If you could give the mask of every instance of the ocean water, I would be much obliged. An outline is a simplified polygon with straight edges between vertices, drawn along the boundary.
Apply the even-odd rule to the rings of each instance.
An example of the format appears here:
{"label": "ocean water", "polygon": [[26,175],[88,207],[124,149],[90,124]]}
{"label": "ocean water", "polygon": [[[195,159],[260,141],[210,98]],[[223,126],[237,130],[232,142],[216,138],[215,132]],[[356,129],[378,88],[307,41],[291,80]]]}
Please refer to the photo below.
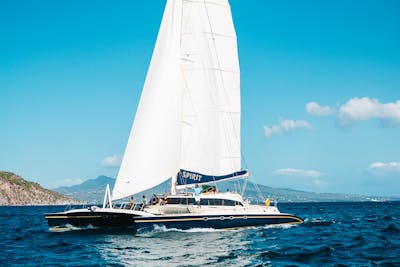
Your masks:
{"label": "ocean water", "polygon": [[168,230],[160,226],[149,232],[133,234],[129,233],[86,231],[81,230],[59,233],[50,233],[43,215],[44,213],[62,211],[64,207],[45,206],[37,207],[0,207],[0,266],[174,266],[400,266],[400,202],[388,202],[384,203],[311,203],[279,204],[280,211],[295,214],[305,219],[305,224],[281,227],[264,227],[234,230],[193,229],[186,231]]}

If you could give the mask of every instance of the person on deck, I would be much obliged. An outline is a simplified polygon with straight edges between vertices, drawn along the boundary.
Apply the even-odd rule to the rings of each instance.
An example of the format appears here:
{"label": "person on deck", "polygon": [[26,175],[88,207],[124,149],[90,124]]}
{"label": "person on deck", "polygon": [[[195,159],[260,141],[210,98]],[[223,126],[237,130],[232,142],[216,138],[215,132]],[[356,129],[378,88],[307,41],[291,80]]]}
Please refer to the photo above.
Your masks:
{"label": "person on deck", "polygon": [[196,184],[194,189],[193,189],[195,200],[197,204],[198,207],[201,207],[200,202],[201,198],[200,200],[200,196],[202,189],[197,185],[199,184]]}
{"label": "person on deck", "polygon": [[166,205],[168,202],[167,196],[168,195],[164,194],[161,204],[162,205]]}
{"label": "person on deck", "polygon": [[141,210],[142,210],[146,207],[147,203],[147,200],[145,195],[143,195],[142,198],[142,203]]}
{"label": "person on deck", "polygon": [[132,195],[128,204],[126,206],[127,209],[132,209],[135,203],[135,199]]}

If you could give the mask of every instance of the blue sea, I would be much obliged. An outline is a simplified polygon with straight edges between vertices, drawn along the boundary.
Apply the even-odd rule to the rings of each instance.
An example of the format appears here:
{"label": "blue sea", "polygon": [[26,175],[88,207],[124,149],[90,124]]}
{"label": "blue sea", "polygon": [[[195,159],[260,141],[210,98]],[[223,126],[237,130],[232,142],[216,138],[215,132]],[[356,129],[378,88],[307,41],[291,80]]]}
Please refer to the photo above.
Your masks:
{"label": "blue sea", "polygon": [[160,226],[149,232],[133,234],[128,232],[121,233],[78,230],[60,233],[50,233],[44,217],[43,213],[62,211],[65,207],[56,206],[24,207],[0,207],[0,266],[174,266],[400,266],[400,202],[368,203],[307,203],[279,204],[280,211],[295,214],[305,219],[305,224],[281,227],[264,227],[234,230],[193,229],[186,231],[168,230]]}

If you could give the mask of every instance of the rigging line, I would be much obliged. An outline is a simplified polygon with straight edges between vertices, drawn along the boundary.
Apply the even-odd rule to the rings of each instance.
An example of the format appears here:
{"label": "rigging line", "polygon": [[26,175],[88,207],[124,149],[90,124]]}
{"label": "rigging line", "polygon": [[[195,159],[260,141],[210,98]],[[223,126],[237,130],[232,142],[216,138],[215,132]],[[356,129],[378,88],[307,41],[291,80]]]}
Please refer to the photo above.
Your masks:
{"label": "rigging line", "polygon": [[[214,48],[218,64],[218,69],[221,69],[221,65],[219,57],[215,40],[215,34],[214,34],[210,18],[206,0],[203,0],[204,5],[206,12],[208,21],[210,28],[211,33],[214,46]],[[229,114],[231,121],[233,129],[234,135],[236,139],[237,144],[239,144],[239,150],[240,148],[240,137],[237,136],[236,131],[235,124],[233,119],[232,114]],[[223,91],[225,94],[226,99],[228,99],[228,96],[225,85],[225,81],[221,71],[219,71],[220,76],[222,83]],[[230,145],[231,144],[226,144],[228,148],[229,152],[229,153],[232,157],[233,155]],[[236,168],[233,160],[232,158],[231,163],[232,169]],[[226,128],[224,132],[227,136],[227,132]],[[229,108],[229,101],[227,101],[227,105]],[[224,126],[225,128],[225,124],[223,124]],[[225,139],[228,140],[228,138]]]}
{"label": "rigging line", "polygon": [[[252,183],[254,188],[255,188],[256,192],[261,199],[262,200],[264,200],[265,199],[258,185],[255,181],[255,180],[252,175],[248,177],[250,178],[249,179],[251,183]],[[253,180],[250,180],[251,179]]]}

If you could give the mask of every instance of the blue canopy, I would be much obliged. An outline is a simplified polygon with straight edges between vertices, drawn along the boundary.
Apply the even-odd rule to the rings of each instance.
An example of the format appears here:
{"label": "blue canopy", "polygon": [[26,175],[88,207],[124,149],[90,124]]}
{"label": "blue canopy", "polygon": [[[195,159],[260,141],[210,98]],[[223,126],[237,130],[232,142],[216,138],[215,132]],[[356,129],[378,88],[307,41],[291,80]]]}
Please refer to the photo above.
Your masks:
{"label": "blue canopy", "polygon": [[229,174],[221,176],[214,176],[206,175],[181,169],[178,174],[177,177],[177,186],[182,186],[196,184],[205,184],[213,182],[216,182],[224,180],[233,179],[239,178],[247,175],[249,173],[245,170],[243,170]]}

